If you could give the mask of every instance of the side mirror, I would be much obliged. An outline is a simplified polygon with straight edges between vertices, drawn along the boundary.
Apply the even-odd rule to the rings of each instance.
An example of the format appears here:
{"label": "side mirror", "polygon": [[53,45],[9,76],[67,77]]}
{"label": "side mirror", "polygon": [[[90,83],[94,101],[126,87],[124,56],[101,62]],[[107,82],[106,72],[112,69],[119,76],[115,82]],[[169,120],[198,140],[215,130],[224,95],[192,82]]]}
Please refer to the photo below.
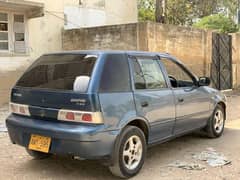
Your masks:
{"label": "side mirror", "polygon": [[90,77],[88,76],[77,76],[74,82],[73,86],[73,90],[77,92],[82,92],[82,93],[87,91],[89,82],[90,81]]}
{"label": "side mirror", "polygon": [[199,86],[209,86],[211,82],[210,78],[208,77],[200,77],[198,83]]}

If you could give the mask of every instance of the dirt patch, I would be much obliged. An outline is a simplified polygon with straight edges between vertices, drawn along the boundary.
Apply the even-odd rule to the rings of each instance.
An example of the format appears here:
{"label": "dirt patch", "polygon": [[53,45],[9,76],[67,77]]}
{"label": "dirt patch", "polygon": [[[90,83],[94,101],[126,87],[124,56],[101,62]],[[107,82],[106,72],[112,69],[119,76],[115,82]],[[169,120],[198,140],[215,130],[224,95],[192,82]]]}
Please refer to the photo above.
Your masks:
{"label": "dirt patch", "polygon": [[[164,180],[167,179],[200,179],[209,180],[238,179],[240,175],[239,153],[240,145],[238,142],[240,134],[240,120],[235,120],[228,123],[224,134],[221,138],[215,139],[210,139],[193,135],[185,136],[172,141],[154,147],[149,149],[148,150],[146,161],[141,173],[132,179],[140,179],[144,180],[149,178],[158,180],[159,178]],[[0,138],[1,143],[0,154],[0,160],[1,164],[0,169],[0,179],[70,179],[96,179],[100,180],[115,179],[109,172],[107,168],[94,161],[79,161],[64,157],[55,157],[45,160],[32,160],[32,158],[27,155],[24,148],[11,144],[6,133],[1,133]],[[217,151],[223,154],[231,160],[231,164],[220,167],[213,167],[205,165],[205,169],[196,171],[176,168],[168,165],[177,160],[187,162],[191,162],[193,158],[192,154],[200,153],[210,147],[214,148]]]}

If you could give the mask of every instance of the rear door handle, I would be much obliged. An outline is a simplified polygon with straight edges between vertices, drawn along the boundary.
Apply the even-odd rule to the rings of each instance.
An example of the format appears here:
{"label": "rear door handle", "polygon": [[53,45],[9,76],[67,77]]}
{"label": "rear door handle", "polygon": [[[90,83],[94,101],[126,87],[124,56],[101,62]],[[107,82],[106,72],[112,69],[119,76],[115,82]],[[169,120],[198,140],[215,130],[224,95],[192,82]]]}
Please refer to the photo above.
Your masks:
{"label": "rear door handle", "polygon": [[178,102],[182,103],[183,101],[184,103],[184,99],[182,98],[178,98]]}
{"label": "rear door handle", "polygon": [[141,106],[143,107],[147,107],[149,105],[148,102],[144,101],[145,102],[141,102]]}

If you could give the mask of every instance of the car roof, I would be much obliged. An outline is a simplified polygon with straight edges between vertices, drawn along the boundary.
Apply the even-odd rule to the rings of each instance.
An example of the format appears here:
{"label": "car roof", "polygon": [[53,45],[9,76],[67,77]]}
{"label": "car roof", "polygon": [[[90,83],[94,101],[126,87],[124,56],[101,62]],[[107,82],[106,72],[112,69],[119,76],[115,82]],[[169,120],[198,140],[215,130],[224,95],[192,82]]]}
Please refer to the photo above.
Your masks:
{"label": "car roof", "polygon": [[73,51],[64,51],[52,53],[44,54],[47,55],[52,55],[69,54],[122,54],[135,55],[139,55],[139,56],[143,55],[156,56],[156,55],[169,57],[170,55],[167,53],[150,52],[144,51],[132,51],[116,50],[75,50]]}

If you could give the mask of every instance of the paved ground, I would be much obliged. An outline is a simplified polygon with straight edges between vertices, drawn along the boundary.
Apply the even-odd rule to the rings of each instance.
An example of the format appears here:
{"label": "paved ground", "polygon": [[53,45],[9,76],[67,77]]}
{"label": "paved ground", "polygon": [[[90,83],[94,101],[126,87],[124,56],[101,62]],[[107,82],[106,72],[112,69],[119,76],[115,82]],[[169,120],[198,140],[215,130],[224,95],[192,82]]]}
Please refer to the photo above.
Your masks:
{"label": "paved ground", "polygon": [[[195,135],[185,136],[169,142],[153,147],[148,150],[146,162],[140,174],[132,179],[141,179],[142,180],[149,179],[169,179],[174,180],[187,179],[218,180],[239,179],[240,175],[240,158],[239,154],[240,146],[239,140],[240,134],[240,94],[235,93],[235,95],[231,95],[228,98],[228,120],[223,137],[216,139],[209,139]],[[33,160],[25,152],[24,148],[11,144],[6,133],[2,132],[0,134],[0,179],[105,179],[116,179],[109,172],[107,168],[94,161],[82,161],[72,160],[68,158],[60,157],[53,157],[47,160]],[[211,167],[205,162],[193,159],[192,154],[200,153],[208,148],[213,148],[217,151],[225,155],[231,162],[231,164],[220,167]],[[203,170],[186,170],[168,166],[177,160],[184,162],[200,164],[206,168]],[[7,113],[7,106],[0,108],[0,131],[4,130],[3,120]]]}

